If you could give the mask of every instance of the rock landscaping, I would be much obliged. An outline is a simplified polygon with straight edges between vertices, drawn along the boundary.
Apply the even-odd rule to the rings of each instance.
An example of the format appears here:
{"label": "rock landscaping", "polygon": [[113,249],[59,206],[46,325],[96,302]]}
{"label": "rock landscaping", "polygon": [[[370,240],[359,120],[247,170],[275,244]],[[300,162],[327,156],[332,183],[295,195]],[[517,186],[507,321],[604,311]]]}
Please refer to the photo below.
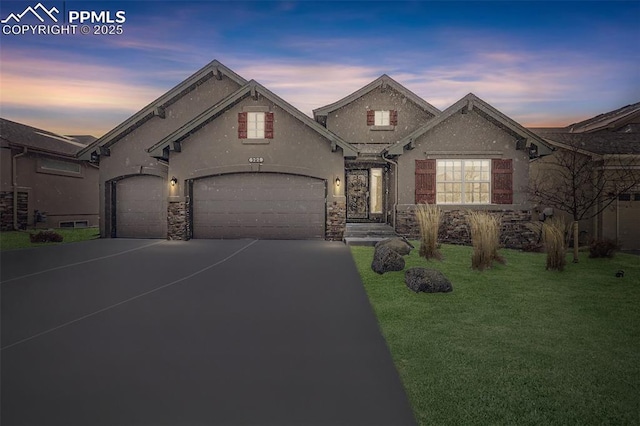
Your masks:
{"label": "rock landscaping", "polygon": [[442,292],[445,293],[453,291],[451,282],[446,278],[442,272],[433,269],[429,269],[421,267],[415,267],[408,269],[405,273],[405,282],[408,288],[417,293],[419,292],[434,293]]}
{"label": "rock landscaping", "polygon": [[400,271],[404,269],[405,265],[405,261],[403,257],[390,247],[385,246],[375,247],[375,252],[371,266],[372,270],[379,274],[391,271]]}

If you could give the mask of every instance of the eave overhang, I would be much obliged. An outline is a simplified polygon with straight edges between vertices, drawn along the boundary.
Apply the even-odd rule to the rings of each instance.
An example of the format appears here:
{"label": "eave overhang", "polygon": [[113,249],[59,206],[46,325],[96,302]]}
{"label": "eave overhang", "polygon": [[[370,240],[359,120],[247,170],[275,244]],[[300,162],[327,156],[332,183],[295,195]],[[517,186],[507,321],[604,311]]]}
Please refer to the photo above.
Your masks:
{"label": "eave overhang", "polygon": [[100,148],[107,148],[155,116],[164,118],[165,108],[192,90],[199,85],[211,78],[221,79],[223,75],[226,76],[240,85],[248,84],[246,80],[216,60],[214,60],[161,96],[143,108],[135,114],[101,137],[77,153],[78,158],[84,160],[93,161],[102,154]]}
{"label": "eave overhang", "polygon": [[407,150],[413,149],[416,139],[429,131],[455,114],[459,113],[466,114],[474,111],[514,136],[517,149],[533,151],[535,149],[537,156],[549,155],[553,152],[553,148],[549,143],[539,136],[524,127],[499,111],[473,94],[470,93],[416,130],[398,142],[390,145],[385,150],[385,154],[393,156],[398,156],[403,154]]}

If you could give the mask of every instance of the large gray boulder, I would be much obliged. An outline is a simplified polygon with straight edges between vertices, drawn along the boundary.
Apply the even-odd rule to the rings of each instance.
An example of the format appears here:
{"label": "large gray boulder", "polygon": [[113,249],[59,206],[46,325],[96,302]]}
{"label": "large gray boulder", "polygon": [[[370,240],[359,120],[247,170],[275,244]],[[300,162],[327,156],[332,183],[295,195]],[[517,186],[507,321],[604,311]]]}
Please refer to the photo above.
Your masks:
{"label": "large gray boulder", "polygon": [[445,293],[453,291],[451,282],[439,271],[433,269],[429,269],[421,267],[414,267],[409,269],[405,273],[405,282],[408,288],[417,293],[418,292],[434,293],[441,292]]}
{"label": "large gray boulder", "polygon": [[407,240],[403,238],[398,237],[396,238],[391,238],[380,241],[375,245],[376,248],[384,246],[388,247],[395,251],[402,256],[410,254],[411,251],[414,247]]}
{"label": "large gray boulder", "polygon": [[385,246],[380,247],[376,247],[373,259],[371,266],[372,270],[380,274],[391,271],[400,271],[404,269],[405,265],[405,261],[402,256],[390,248]]}

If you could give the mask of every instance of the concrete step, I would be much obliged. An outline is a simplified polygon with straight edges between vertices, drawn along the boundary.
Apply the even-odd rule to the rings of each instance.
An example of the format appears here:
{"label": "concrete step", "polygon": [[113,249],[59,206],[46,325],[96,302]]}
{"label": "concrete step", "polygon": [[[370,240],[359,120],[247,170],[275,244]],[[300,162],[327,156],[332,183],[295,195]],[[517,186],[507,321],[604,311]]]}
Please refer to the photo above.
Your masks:
{"label": "concrete step", "polygon": [[378,242],[385,239],[397,237],[398,236],[390,225],[377,223],[350,223],[347,224],[343,240],[348,245],[356,245],[373,246]]}

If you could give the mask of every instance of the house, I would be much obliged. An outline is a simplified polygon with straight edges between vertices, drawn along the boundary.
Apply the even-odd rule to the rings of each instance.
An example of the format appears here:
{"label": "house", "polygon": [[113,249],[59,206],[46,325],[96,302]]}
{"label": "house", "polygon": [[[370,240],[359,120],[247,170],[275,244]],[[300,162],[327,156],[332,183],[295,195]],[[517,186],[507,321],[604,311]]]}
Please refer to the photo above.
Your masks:
{"label": "house", "polygon": [[[586,177],[592,182],[602,182],[602,195],[593,197],[594,204],[585,209],[585,219],[580,221],[580,243],[587,244],[593,240],[609,239],[615,241],[624,249],[640,249],[640,225],[638,221],[640,214],[640,103],[635,103],[562,128],[546,128],[530,129],[556,148],[556,153],[542,160],[532,163],[532,174],[547,173],[549,165],[557,163],[557,157],[563,153],[573,153],[588,165],[589,173]],[[565,212],[558,213],[570,216]]]}
{"label": "house", "polygon": [[520,246],[529,240],[524,224],[529,221],[531,208],[526,193],[530,159],[550,153],[553,148],[546,142],[471,93],[442,112],[385,74],[343,99],[313,111],[313,120],[254,80],[248,81],[215,60],[81,151],[78,158],[100,162],[101,235],[109,237],[147,237],[177,239],[202,238],[315,238],[341,241],[347,222],[376,222],[389,224],[405,236],[418,234],[412,211],[418,202],[435,202],[447,211],[443,235],[448,242],[468,242],[459,222],[469,208],[497,212],[503,217],[505,245]]}
{"label": "house", "polygon": [[4,231],[32,227],[40,228],[75,227],[98,226],[98,208],[99,204],[97,194],[99,175],[97,166],[87,161],[77,160],[76,154],[96,139],[91,136],[65,136],[0,118],[0,229]]}

